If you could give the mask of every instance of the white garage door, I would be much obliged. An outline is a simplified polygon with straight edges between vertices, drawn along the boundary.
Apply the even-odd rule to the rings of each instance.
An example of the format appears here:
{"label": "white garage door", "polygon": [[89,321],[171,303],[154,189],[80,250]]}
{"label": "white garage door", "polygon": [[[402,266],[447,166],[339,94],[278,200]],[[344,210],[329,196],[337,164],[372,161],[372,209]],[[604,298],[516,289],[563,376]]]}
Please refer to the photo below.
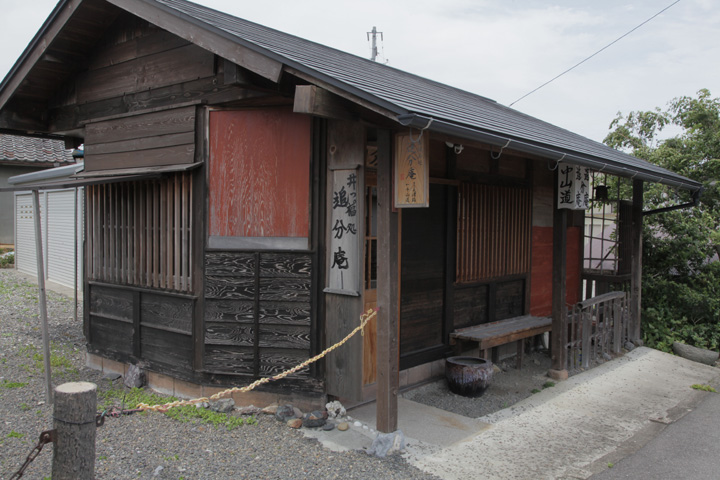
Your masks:
{"label": "white garage door", "polygon": [[[82,204],[82,188],[78,194],[78,205],[77,218],[75,211],[75,190],[65,190],[45,192],[40,193],[41,219],[46,279],[71,288],[75,285],[74,268],[77,264],[77,288],[82,289]],[[35,276],[37,275],[34,225],[32,194],[17,194],[16,199],[16,268],[20,271]],[[74,246],[74,241],[78,241],[77,258]]]}
{"label": "white garage door", "polygon": [[[76,238],[75,190],[65,190],[63,191],[52,191],[47,193],[47,271],[47,279],[60,284],[71,287],[75,285],[75,278],[76,252],[73,246]],[[82,285],[81,275],[78,279],[78,286]],[[80,250],[77,253],[78,263],[80,258]],[[78,219],[82,212],[77,211]]]}

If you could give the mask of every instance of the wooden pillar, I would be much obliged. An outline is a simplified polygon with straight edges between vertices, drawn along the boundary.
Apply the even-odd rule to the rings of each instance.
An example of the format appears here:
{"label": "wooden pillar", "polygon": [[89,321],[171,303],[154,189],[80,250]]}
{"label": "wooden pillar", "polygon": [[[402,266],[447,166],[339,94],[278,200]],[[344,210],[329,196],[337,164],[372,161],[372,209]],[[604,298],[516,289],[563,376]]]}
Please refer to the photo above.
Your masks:
{"label": "wooden pillar", "polygon": [[566,369],[567,361],[567,351],[565,347],[567,340],[566,280],[567,274],[567,262],[566,258],[567,246],[567,210],[558,208],[558,184],[556,171],[554,208],[553,213],[553,246],[552,291],[552,320],[551,343],[551,369],[547,375],[556,380],[564,380],[568,378],[568,373]]}
{"label": "wooden pillar", "polygon": [[631,322],[629,332],[630,340],[638,344],[642,344],[641,323],[641,300],[642,256],[643,194],[643,180],[633,180],[632,228],[632,238],[631,279],[630,320]]}
{"label": "wooden pillar", "polygon": [[399,286],[399,215],[393,211],[392,164],[390,133],[385,130],[378,130],[377,140],[378,152],[378,241],[377,264],[378,277],[377,294],[378,313],[377,324],[377,431],[388,433],[397,430],[398,414],[399,370],[399,302],[398,298]]}
{"label": "wooden pillar", "polygon": [[57,480],[90,480],[94,478],[95,455],[96,415],[97,404],[96,397],[97,385],[87,382],[73,382],[58,386],[55,391],[54,426],[56,433],[52,465],[52,479]]}

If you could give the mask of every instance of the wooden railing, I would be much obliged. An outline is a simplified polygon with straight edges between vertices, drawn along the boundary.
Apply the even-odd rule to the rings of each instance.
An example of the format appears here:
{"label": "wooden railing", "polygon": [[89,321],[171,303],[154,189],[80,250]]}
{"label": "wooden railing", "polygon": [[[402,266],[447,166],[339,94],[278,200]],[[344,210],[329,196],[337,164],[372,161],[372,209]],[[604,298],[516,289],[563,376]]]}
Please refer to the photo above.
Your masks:
{"label": "wooden railing", "polygon": [[601,363],[619,355],[624,344],[628,339],[629,312],[627,296],[625,292],[610,292],[588,299],[573,306],[568,314],[567,369],[571,372],[589,368],[593,365]]}
{"label": "wooden railing", "polygon": [[581,274],[582,287],[583,293],[583,299],[587,299],[607,293],[620,291],[629,292],[630,274],[617,274],[604,272],[596,270],[584,269]]}

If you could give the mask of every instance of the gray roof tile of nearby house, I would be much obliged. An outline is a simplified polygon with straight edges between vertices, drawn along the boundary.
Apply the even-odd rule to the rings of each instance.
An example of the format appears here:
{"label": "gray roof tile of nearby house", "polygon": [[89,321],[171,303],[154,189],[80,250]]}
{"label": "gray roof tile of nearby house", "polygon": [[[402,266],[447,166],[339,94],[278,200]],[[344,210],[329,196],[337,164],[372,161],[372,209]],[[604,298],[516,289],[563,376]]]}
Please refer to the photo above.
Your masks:
{"label": "gray roof tile of nearby house", "polygon": [[473,133],[485,134],[481,138],[486,142],[502,146],[510,140],[509,148],[557,159],[565,157],[567,161],[584,164],[596,168],[609,167],[605,171],[627,176],[639,171],[640,177],[646,180],[685,186],[696,190],[700,185],[662,168],[613,149],[605,145],[502,105],[490,99],[384,65],[183,0],[143,0],[154,4],[198,26],[222,33],[241,44],[306,74],[394,113],[399,122],[417,127],[427,125],[431,117],[430,129],[450,134],[454,133],[471,137]]}
{"label": "gray roof tile of nearby house", "polygon": [[76,162],[72,155],[72,150],[67,150],[63,141],[54,139],[16,136],[14,135],[0,134],[0,163],[7,164],[26,164],[42,166],[52,166],[56,164],[65,165]]}

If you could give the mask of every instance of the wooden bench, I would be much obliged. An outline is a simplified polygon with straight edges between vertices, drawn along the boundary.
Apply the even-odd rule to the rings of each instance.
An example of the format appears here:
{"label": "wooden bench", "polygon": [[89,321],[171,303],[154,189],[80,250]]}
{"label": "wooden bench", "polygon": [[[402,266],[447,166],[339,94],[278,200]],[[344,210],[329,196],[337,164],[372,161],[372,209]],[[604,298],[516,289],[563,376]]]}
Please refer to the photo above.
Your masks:
{"label": "wooden bench", "polygon": [[492,348],[512,342],[517,342],[517,351],[516,368],[521,369],[524,350],[524,339],[550,331],[552,326],[552,319],[548,317],[537,317],[528,315],[526,316],[516,317],[476,326],[459,329],[450,334],[450,343],[454,348],[456,354],[460,354],[467,343],[478,343],[481,358],[487,358],[488,350]]}

